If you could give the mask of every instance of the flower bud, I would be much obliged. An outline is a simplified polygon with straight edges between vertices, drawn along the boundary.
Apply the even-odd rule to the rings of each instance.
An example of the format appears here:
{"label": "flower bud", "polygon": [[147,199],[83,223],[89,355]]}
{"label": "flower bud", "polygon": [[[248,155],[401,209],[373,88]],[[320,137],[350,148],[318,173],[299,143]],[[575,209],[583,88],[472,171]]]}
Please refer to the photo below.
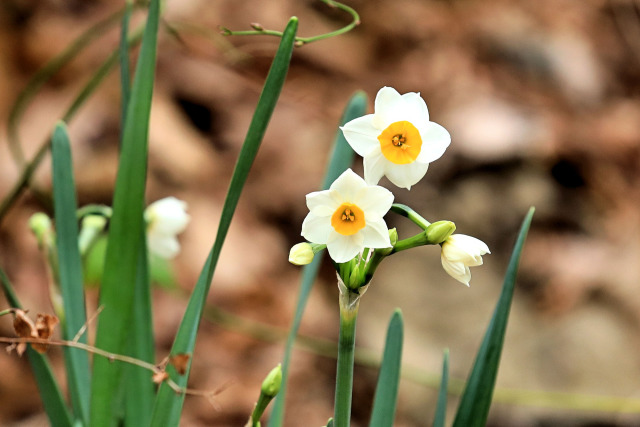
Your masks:
{"label": "flower bud", "polygon": [[440,244],[446,241],[453,233],[457,229],[454,223],[450,221],[442,220],[444,221],[438,221],[428,226],[425,232],[428,244]]}
{"label": "flower bud", "polygon": [[81,227],[78,238],[78,242],[80,253],[84,255],[90,246],[91,246],[104,230],[107,223],[107,218],[102,215],[89,214],[89,215],[84,216],[81,222]]}
{"label": "flower bud", "polygon": [[272,369],[263,382],[261,388],[261,392],[266,396],[272,398],[276,396],[280,389],[282,380],[282,372],[281,365],[279,364],[273,369]]}
{"label": "flower bud", "polygon": [[392,248],[397,243],[398,239],[398,234],[396,228],[393,228],[389,230],[389,235],[390,241]]}
{"label": "flower bud", "polygon": [[314,253],[313,248],[310,244],[306,242],[302,242],[295,245],[291,248],[289,256],[289,262],[295,265],[306,265],[312,262],[314,257]]}
{"label": "flower bud", "polygon": [[52,221],[46,214],[41,212],[37,212],[32,215],[29,220],[29,227],[36,237],[40,246],[45,242],[50,241],[51,236],[53,231]]}

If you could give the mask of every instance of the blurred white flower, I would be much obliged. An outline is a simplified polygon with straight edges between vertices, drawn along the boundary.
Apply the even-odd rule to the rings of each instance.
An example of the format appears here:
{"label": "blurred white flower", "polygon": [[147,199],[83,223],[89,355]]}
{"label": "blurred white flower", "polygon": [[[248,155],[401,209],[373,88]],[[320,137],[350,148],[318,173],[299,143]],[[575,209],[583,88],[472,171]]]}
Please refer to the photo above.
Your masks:
{"label": "blurred white flower", "polygon": [[307,205],[310,211],[302,225],[302,235],[310,242],[326,245],[330,256],[337,263],[347,262],[353,258],[365,248],[382,248],[391,247],[388,229],[383,217],[389,210],[393,202],[393,194],[386,189],[375,185],[369,185],[349,168],[338,178],[334,181],[329,190],[314,192],[306,196]]}
{"label": "blurred white flower", "polygon": [[484,264],[481,256],[491,252],[485,243],[478,239],[473,237],[461,234],[453,234],[442,244],[441,259],[444,270],[451,276],[468,287],[471,277],[470,267]]}
{"label": "blurred white flower", "polygon": [[152,203],[145,209],[145,219],[147,222],[147,240],[148,250],[152,253],[162,258],[169,259],[174,257],[179,253],[180,245],[176,236],[185,229],[190,219],[189,215],[186,213],[187,203],[174,197],[168,197]]}
{"label": "blurred white flower", "polygon": [[341,128],[346,139],[356,153],[363,157],[365,181],[370,185],[377,184],[384,174],[394,185],[408,189],[426,175],[429,163],[440,158],[450,143],[451,137],[447,130],[438,124],[429,121],[429,113],[425,102],[418,93],[411,92],[401,95],[393,88],[383,87],[378,93],[375,100],[375,112],[353,120],[347,123]]}

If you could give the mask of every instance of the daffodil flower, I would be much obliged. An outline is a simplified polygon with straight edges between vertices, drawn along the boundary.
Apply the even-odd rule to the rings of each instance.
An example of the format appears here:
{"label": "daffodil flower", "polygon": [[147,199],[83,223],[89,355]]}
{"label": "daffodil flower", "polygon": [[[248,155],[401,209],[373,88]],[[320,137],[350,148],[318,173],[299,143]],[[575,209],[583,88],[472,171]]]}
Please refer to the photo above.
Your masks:
{"label": "daffodil flower", "polygon": [[473,237],[461,234],[453,234],[442,244],[441,257],[442,265],[445,271],[451,276],[468,287],[471,277],[470,267],[484,264],[481,256],[490,253],[488,246],[482,241]]}
{"label": "daffodil flower", "polygon": [[375,112],[353,120],[347,123],[341,128],[346,139],[356,153],[364,158],[364,174],[366,182],[370,185],[377,184],[385,174],[391,182],[399,187],[408,189],[419,181],[426,174],[429,164],[441,157],[451,141],[450,135],[444,127],[429,120],[429,113],[425,102],[418,93],[411,92],[401,95],[393,88],[383,87],[378,93],[375,100]]}
{"label": "daffodil flower", "polygon": [[157,255],[162,258],[169,259],[174,257],[179,253],[180,245],[176,236],[186,228],[190,218],[186,211],[187,205],[185,202],[173,197],[168,197],[151,203],[145,211],[145,218],[147,222],[147,244],[150,252]]}
{"label": "daffodil flower", "polygon": [[319,244],[326,244],[330,256],[337,263],[342,263],[351,260],[365,248],[384,248],[391,247],[388,229],[383,217],[389,210],[393,202],[393,194],[386,189],[375,185],[369,185],[349,168],[331,185],[329,190],[314,192],[306,196],[307,205],[310,211],[302,225],[302,236],[311,242]]}

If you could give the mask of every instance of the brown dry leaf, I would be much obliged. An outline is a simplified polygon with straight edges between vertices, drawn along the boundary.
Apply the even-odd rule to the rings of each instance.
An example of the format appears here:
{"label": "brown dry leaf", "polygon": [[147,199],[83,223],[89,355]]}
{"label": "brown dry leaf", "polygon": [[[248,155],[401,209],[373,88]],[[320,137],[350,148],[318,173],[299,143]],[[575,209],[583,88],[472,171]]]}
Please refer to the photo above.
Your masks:
{"label": "brown dry leaf", "polygon": [[[36,327],[32,320],[26,315],[26,312],[20,309],[15,309],[14,314],[14,329],[19,338],[38,338],[38,335]],[[16,349],[17,353],[21,356],[24,352],[26,350],[27,344],[23,342],[17,344]]]}
{"label": "brown dry leaf", "polygon": [[[51,336],[55,327],[59,322],[59,319],[55,316],[50,315],[46,314],[38,314],[36,320],[35,324],[37,332],[39,338],[48,340]],[[33,343],[32,346],[34,349],[40,353],[46,352],[49,346],[46,344],[39,344]]]}
{"label": "brown dry leaf", "polygon": [[152,377],[152,381],[156,384],[160,384],[169,378],[169,376],[167,372],[163,370],[164,371],[159,371],[154,373]]}
{"label": "brown dry leaf", "polygon": [[170,356],[169,360],[169,364],[175,368],[179,375],[184,375],[187,369],[187,365],[191,355],[184,353],[178,355]]}

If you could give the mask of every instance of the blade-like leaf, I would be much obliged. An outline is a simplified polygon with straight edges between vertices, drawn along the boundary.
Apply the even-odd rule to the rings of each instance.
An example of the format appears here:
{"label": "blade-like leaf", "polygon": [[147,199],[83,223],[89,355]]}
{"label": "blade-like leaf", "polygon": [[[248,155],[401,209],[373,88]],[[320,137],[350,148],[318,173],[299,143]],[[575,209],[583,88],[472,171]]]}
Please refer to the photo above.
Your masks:
{"label": "blade-like leaf", "polygon": [[435,414],[434,419],[433,427],[444,427],[446,419],[447,395],[448,388],[449,368],[449,351],[448,349],[444,351],[443,360],[442,375],[440,383],[439,392],[436,410]]}
{"label": "blade-like leaf", "polygon": [[394,423],[401,366],[402,357],[403,335],[403,321],[401,311],[397,308],[391,318],[388,327],[384,352],[376,389],[370,425],[372,427],[392,427]]}
{"label": "blade-like leaf", "polygon": [[[322,252],[315,256],[313,261],[303,268],[300,291],[292,324],[287,339],[282,366],[282,385],[274,403],[268,426],[273,427],[281,426],[284,418],[284,406],[286,395],[288,372],[293,346],[312,286],[316,278],[324,253]],[[324,179],[322,189],[326,189],[353,163],[354,153],[341,131],[337,130],[333,150]],[[341,126],[350,121],[365,114],[367,105],[367,98],[365,92],[358,92],[353,95],[344,111],[340,122]]]}
{"label": "blade-like leaf", "polygon": [[[140,236],[141,240],[136,279],[132,319],[129,332],[127,355],[153,364],[155,357],[155,349],[153,333],[152,305],[151,301],[149,269],[145,238],[144,234]],[[150,420],[155,394],[155,387],[151,379],[151,373],[147,370],[135,365],[128,365],[124,366],[125,378],[125,426],[147,426]]]}
{"label": "blade-like leaf", "polygon": [[[73,169],[69,138],[64,123],[58,123],[55,128],[52,139],[53,186],[55,221],[57,237],[56,242],[58,261],[58,281],[63,300],[64,316],[61,320],[64,339],[72,339],[86,323],[86,312],[83,283],[82,263],[78,245],[78,226],[76,214],[77,206]],[[88,354],[83,350],[64,347],[64,354],[70,394],[75,417],[87,425],[89,415],[90,373]],[[86,343],[88,338],[83,334],[78,341]]]}
{"label": "blade-like leaf", "polygon": [[[29,345],[26,352],[36,381],[45,411],[52,427],[70,427],[73,425],[70,413],[67,407],[63,396],[51,368],[45,355],[37,352],[30,347]],[[4,271],[0,268],[0,282],[4,293],[10,305],[15,308],[22,308],[21,304],[14,292],[13,287]]]}
{"label": "blade-like leaf", "polygon": [[[113,201],[113,213],[111,218],[104,273],[101,290],[100,303],[104,308],[100,316],[96,334],[96,346],[109,352],[123,353],[131,320],[139,258],[141,251],[141,241],[139,237],[144,233],[143,211],[147,164],[149,118],[155,71],[157,32],[160,13],[160,0],[151,0],[150,7],[133,84],[122,141],[119,167]],[[121,378],[121,365],[97,356],[94,361],[91,403],[91,426],[110,426],[116,423],[115,414],[122,412],[117,408],[117,392]]]}
{"label": "blade-like leaf", "polygon": [[[268,75],[232,176],[222,212],[215,241],[192,294],[171,351],[173,355],[184,353],[193,355],[197,331],[218,259],[243,187],[260,145],[282,88],[288,70],[298,24],[298,20],[294,16],[288,23]],[[164,382],[160,387],[155,403],[151,425],[162,427],[178,425],[185,394],[177,394]],[[190,359],[185,374],[180,377],[170,365],[167,369],[173,380],[183,388],[186,384],[191,365]]]}
{"label": "blade-like leaf", "polygon": [[524,220],[507,269],[500,297],[480,348],[478,352],[454,421],[453,427],[467,427],[482,426],[486,424],[493,393],[511,305],[521,253],[534,212],[534,208],[531,208]]}
{"label": "blade-like leaf", "polygon": [[120,41],[118,54],[120,65],[121,89],[121,125],[124,130],[124,123],[126,120],[127,109],[130,97],[130,78],[129,55],[128,29],[133,6],[131,1],[127,0],[125,6],[124,13],[122,19]]}

